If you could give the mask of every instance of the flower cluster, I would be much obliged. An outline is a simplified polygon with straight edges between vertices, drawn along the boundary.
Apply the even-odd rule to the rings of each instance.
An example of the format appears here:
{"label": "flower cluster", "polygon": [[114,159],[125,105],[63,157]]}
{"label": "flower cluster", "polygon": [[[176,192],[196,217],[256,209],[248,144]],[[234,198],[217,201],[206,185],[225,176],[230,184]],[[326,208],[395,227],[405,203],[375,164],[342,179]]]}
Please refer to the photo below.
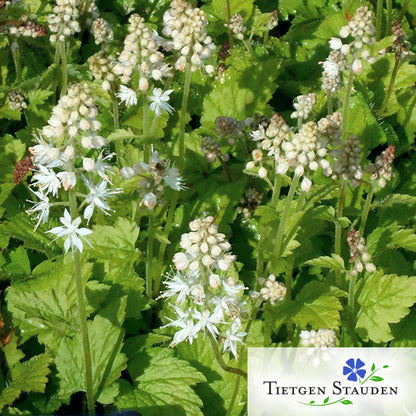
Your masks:
{"label": "flower cluster", "polygon": [[263,194],[255,189],[253,188],[248,188],[245,192],[243,197],[241,197],[240,201],[240,205],[236,208],[238,212],[243,214],[245,218],[251,218],[252,214],[257,208],[260,205],[263,198]]}
{"label": "flower cluster", "polygon": [[90,95],[92,90],[86,82],[85,82],[81,84],[75,84],[69,88],[67,94],[59,99],[58,105],[53,108],[52,115],[48,121],[48,125],[43,128],[42,133],[46,138],[63,138],[66,132],[71,139],[76,137],[80,134],[85,134],[82,138],[82,146],[87,149],[92,148],[101,148],[105,143],[105,139],[96,133],[101,128],[101,124],[96,118],[98,111],[94,100]]}
{"label": "flower cluster", "polygon": [[407,37],[400,22],[394,21],[392,23],[393,45],[379,51],[379,55],[384,55],[388,53],[394,52],[396,60],[403,59],[408,55],[411,47],[411,44],[407,41]]}
{"label": "flower cluster", "polygon": [[351,187],[357,187],[364,174],[360,162],[361,151],[360,140],[356,135],[351,135],[341,144],[342,145],[331,152],[331,156],[335,159],[332,165],[332,178],[335,179],[342,178],[345,180],[349,181]]}
{"label": "flower cluster", "polygon": [[272,274],[266,279],[263,278],[259,279],[259,283],[263,286],[260,290],[260,294],[263,301],[270,301],[271,305],[275,305],[277,301],[281,301],[285,298],[287,290],[285,285],[281,282],[276,280],[276,276]]}
{"label": "flower cluster", "polygon": [[373,44],[375,41],[375,37],[374,37],[376,29],[372,22],[374,16],[367,6],[363,6],[358,8],[354,17],[349,21],[347,25],[342,27],[340,31],[340,37],[344,39],[349,37],[353,38],[351,42],[344,44],[340,38],[332,38],[330,42],[330,46],[332,50],[339,50],[343,56],[351,55],[352,64],[352,68],[355,73],[360,73],[362,70],[362,64],[361,59],[367,60],[368,62],[372,63],[376,60],[369,52],[368,46]]}
{"label": "flower cluster", "polygon": [[25,97],[21,94],[14,90],[11,90],[8,95],[9,103],[9,108],[12,110],[16,110],[23,111],[26,107],[27,109],[27,105],[25,101]]}
{"label": "flower cluster", "polygon": [[203,11],[198,8],[194,8],[185,0],[173,0],[170,5],[170,8],[164,13],[163,18],[164,25],[163,30],[163,34],[168,37],[172,38],[172,41],[164,41],[163,46],[168,49],[172,49],[181,53],[175,64],[175,68],[181,71],[185,70],[189,58],[192,71],[196,71],[199,67],[203,66],[208,74],[214,74],[215,68],[211,65],[204,65],[204,61],[211,56],[215,49],[215,45],[212,42],[211,37],[206,34],[206,27],[208,22]]}
{"label": "flower cluster", "polygon": [[153,208],[164,203],[163,198],[166,186],[178,191],[184,188],[180,174],[178,169],[174,167],[169,167],[169,161],[165,159],[161,160],[158,152],[154,151],[150,157],[148,164],[140,162],[131,167],[123,167],[120,172],[124,179],[128,179],[137,176],[141,177],[139,184],[139,188],[142,199],[141,203],[148,208]]}
{"label": "flower cluster", "polygon": [[346,61],[344,55],[338,50],[332,50],[327,58],[324,62],[320,62],[323,67],[323,74],[322,87],[324,91],[328,94],[332,94],[339,90],[341,86],[341,79],[340,74],[346,67]]}
{"label": "flower cluster", "polygon": [[355,230],[356,229],[351,229],[348,234],[347,241],[350,248],[350,263],[354,263],[353,269],[350,273],[353,275],[356,275],[364,270],[364,268],[370,273],[374,272],[376,269],[375,265],[371,261],[371,257],[367,250],[365,243],[365,239],[361,236],[360,232]]}
{"label": "flower cluster", "polygon": [[95,39],[95,43],[98,45],[101,44],[104,46],[113,40],[113,31],[111,27],[106,20],[102,18],[98,18],[93,22],[92,27],[92,32]]}
{"label": "flower cluster", "polygon": [[367,169],[371,174],[371,180],[378,180],[378,186],[381,188],[385,187],[387,182],[391,180],[394,175],[392,168],[392,164],[394,159],[395,153],[395,146],[391,145],[387,149],[383,151],[381,155],[377,157],[375,163],[367,167]]}
{"label": "flower cluster", "polygon": [[292,105],[295,107],[296,111],[291,114],[291,118],[298,118],[306,120],[311,112],[316,102],[316,95],[313,93],[309,93],[311,94],[301,95],[296,97],[296,102]]}
{"label": "flower cluster", "polygon": [[79,12],[77,8],[78,4],[78,0],[56,0],[57,5],[53,9],[54,13],[49,15],[48,20],[50,31],[54,33],[50,37],[51,42],[54,43],[58,41],[64,41],[68,37],[80,31],[79,18]]}
{"label": "flower cluster", "polygon": [[96,54],[89,57],[88,60],[89,68],[94,78],[99,80],[103,79],[102,86],[103,90],[108,91],[111,87],[111,82],[115,80],[115,76],[113,72],[113,68],[115,64],[115,59],[111,56],[107,56],[104,51],[100,51],[100,52]]}
{"label": "flower cluster", "polygon": [[216,118],[216,132],[219,138],[228,138],[228,143],[234,146],[236,138],[241,137],[245,134],[244,124],[231,117],[224,116],[220,116]]}
{"label": "flower cluster", "polygon": [[236,37],[238,39],[242,40],[244,37],[244,32],[248,29],[245,27],[245,23],[243,18],[241,14],[237,13],[232,16],[231,17],[230,21],[227,25],[226,23],[225,26],[230,28],[233,33]]}
{"label": "flower cluster", "polygon": [[312,330],[310,331],[302,330],[300,334],[301,342],[302,346],[308,347],[321,348],[328,348],[335,347],[336,335],[334,331],[329,329],[319,329],[318,331]]}
{"label": "flower cluster", "polygon": [[21,36],[34,38],[40,36],[45,36],[47,33],[45,29],[42,26],[31,20],[25,15],[21,15],[19,24],[9,23],[11,24],[2,25],[0,29],[1,33],[17,37]]}
{"label": "flower cluster", "polygon": [[168,65],[164,63],[164,54],[160,52],[156,34],[151,32],[145,23],[144,19],[137,14],[132,14],[129,19],[129,32],[124,41],[124,48],[118,58],[118,62],[114,67],[114,72],[121,76],[121,81],[125,84],[129,84],[134,70],[140,74],[139,89],[143,91],[148,89],[149,84],[148,79],[152,78],[157,81],[165,77],[171,76],[171,69]]}
{"label": "flower cluster", "polygon": [[237,358],[237,343],[241,343],[246,333],[241,330],[241,316],[244,304],[242,297],[245,287],[228,274],[236,257],[229,252],[231,247],[224,234],[218,232],[218,228],[214,222],[214,217],[210,216],[206,218],[195,220],[190,223],[191,232],[182,235],[180,246],[184,250],[175,254],[173,259],[177,272],[169,276],[165,283],[167,289],[160,297],[176,299],[173,308],[177,317],[164,326],[173,326],[181,328],[175,335],[171,347],[187,339],[192,343],[199,333],[208,331],[210,336],[223,342],[223,351],[230,351]]}
{"label": "flower cluster", "polygon": [[[43,127],[43,134],[51,140],[47,143],[42,136],[37,136],[37,144],[29,149],[32,155],[32,161],[36,169],[32,179],[31,189],[38,201],[31,201],[34,205],[26,213],[35,214],[36,228],[42,223],[48,222],[50,208],[56,205],[70,205],[67,200],[72,198],[71,209],[71,214],[65,209],[64,216],[60,218],[62,225],[54,228],[47,232],[56,235],[55,239],[65,237],[64,251],[71,249],[82,251],[83,247],[82,239],[92,232],[86,228],[80,228],[81,217],[73,218],[78,211],[77,195],[81,195],[82,201],[78,209],[84,207],[83,217],[89,222],[96,207],[107,215],[111,210],[106,200],[119,193],[122,189],[108,189],[110,183],[108,175],[111,171],[111,166],[105,162],[114,154],[104,155],[104,149],[94,159],[90,149],[94,148],[98,150],[105,144],[104,138],[95,135],[100,125],[95,119],[98,112],[94,100],[90,95],[90,90],[87,84],[75,84],[68,89],[68,93],[62,97],[54,108],[47,126]],[[60,202],[51,200],[58,197],[62,188],[71,195]],[[83,190],[82,194],[75,193],[76,186]]]}
{"label": "flower cluster", "polygon": [[217,141],[208,136],[201,138],[201,149],[206,160],[210,163],[215,163],[217,159],[217,158],[221,156],[221,144]]}

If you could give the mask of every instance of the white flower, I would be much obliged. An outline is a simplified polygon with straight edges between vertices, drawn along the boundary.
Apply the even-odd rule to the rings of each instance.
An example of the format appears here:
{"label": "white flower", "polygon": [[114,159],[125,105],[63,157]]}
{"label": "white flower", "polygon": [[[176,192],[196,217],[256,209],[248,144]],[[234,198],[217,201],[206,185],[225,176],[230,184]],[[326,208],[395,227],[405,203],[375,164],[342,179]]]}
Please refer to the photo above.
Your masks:
{"label": "white flower", "polygon": [[59,226],[52,229],[46,232],[56,235],[56,238],[52,241],[54,241],[58,238],[66,236],[66,239],[64,244],[65,252],[68,252],[70,246],[74,251],[74,247],[78,249],[81,253],[83,249],[83,244],[81,240],[78,236],[79,235],[83,238],[85,242],[91,246],[88,242],[84,237],[92,233],[92,231],[86,228],[78,228],[81,222],[80,216],[72,221],[71,216],[66,208],[64,212],[64,217],[61,217],[60,220],[63,226]]}
{"label": "white flower", "polygon": [[49,198],[40,191],[35,191],[31,190],[39,200],[39,202],[35,202],[30,200],[28,201],[34,203],[33,207],[31,209],[27,210],[27,214],[32,214],[39,211],[38,216],[34,218],[39,220],[34,228],[35,232],[41,222],[45,223],[48,221],[50,204],[49,203]]}
{"label": "white flower", "polygon": [[138,104],[137,103],[137,96],[134,90],[131,89],[121,84],[120,88],[120,92],[115,95],[120,99],[121,102],[126,104],[127,107]]}
{"label": "white flower", "polygon": [[56,175],[61,181],[65,191],[66,191],[71,188],[71,189],[75,187],[76,181],[76,177],[75,172],[63,171],[61,172],[60,172]]}
{"label": "white flower", "polygon": [[164,92],[161,88],[153,88],[153,95],[149,97],[151,102],[150,106],[151,110],[155,112],[156,116],[160,116],[163,110],[167,111],[168,113],[172,114],[173,110],[173,107],[167,103],[170,99],[169,95],[173,92],[173,89],[170,89]]}
{"label": "white flower", "polygon": [[146,194],[141,202],[144,205],[148,208],[154,208],[157,204],[157,198],[155,194],[151,192],[150,192]]}
{"label": "white flower", "polygon": [[107,197],[112,197],[116,194],[121,192],[121,189],[106,189],[108,181],[102,181],[97,185],[83,176],[84,183],[85,183],[89,190],[89,193],[84,201],[88,204],[84,211],[84,218],[89,221],[91,219],[95,206],[106,214],[109,215],[110,208],[106,201]]}
{"label": "white flower", "polygon": [[355,59],[352,64],[352,68],[354,72],[354,73],[358,73],[362,72],[362,64],[360,60],[359,59]]}
{"label": "white flower", "polygon": [[168,290],[164,292],[161,297],[165,298],[169,298],[177,294],[179,294],[175,303],[181,305],[185,302],[186,298],[190,292],[190,286],[186,278],[179,273],[174,274],[169,276],[169,280],[164,282]]}
{"label": "white flower", "polygon": [[333,50],[338,50],[342,48],[343,44],[342,45],[342,40],[338,38],[334,37],[332,37],[329,42],[330,48]]}
{"label": "white flower", "polygon": [[206,328],[212,335],[215,339],[219,332],[215,324],[221,323],[221,317],[216,313],[211,314],[209,310],[204,310],[202,313],[194,308],[194,311],[192,317],[198,321],[196,326],[201,330],[205,331]]}
{"label": "white flower", "polygon": [[243,343],[243,339],[248,333],[239,331],[240,327],[241,327],[241,323],[239,317],[232,323],[231,327],[227,331],[225,337],[223,348],[223,352],[230,350],[233,354],[236,359],[238,358],[237,347],[237,342]]}
{"label": "white flower", "polygon": [[304,178],[301,184],[301,189],[306,192],[309,192],[311,188],[312,184],[311,180],[308,178],[304,177]]}
{"label": "white flower", "polygon": [[195,325],[193,320],[190,316],[190,310],[185,312],[177,306],[172,305],[176,312],[178,319],[174,320],[168,318],[171,322],[162,327],[174,326],[182,328],[182,329],[175,333],[174,338],[170,345],[172,347],[185,340],[188,339],[191,344],[196,336],[201,327]]}
{"label": "white flower", "polygon": [[408,416],[416,416],[416,411],[412,411],[412,413],[409,412],[405,406],[403,408]]}
{"label": "white flower", "polygon": [[178,191],[183,189],[185,188],[182,183],[182,178],[178,169],[176,168],[171,168],[166,171],[164,176],[163,177],[165,184],[169,186],[171,188]]}
{"label": "white flower", "polygon": [[54,171],[45,167],[40,165],[39,170],[33,177],[34,185],[38,186],[41,191],[45,191],[45,194],[52,193],[53,196],[56,196],[58,190],[61,186],[61,183]]}

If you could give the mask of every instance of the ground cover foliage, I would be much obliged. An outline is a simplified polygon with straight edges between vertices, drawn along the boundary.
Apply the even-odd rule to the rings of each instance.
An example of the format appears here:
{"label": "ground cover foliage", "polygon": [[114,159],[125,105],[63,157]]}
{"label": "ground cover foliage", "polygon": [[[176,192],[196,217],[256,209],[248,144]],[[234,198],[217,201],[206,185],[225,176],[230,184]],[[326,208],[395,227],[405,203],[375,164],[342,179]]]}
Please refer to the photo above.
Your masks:
{"label": "ground cover foliage", "polygon": [[100,413],[130,409],[144,415],[246,415],[246,347],[351,347],[407,347],[416,345],[415,313],[416,191],[414,142],[416,129],[414,52],[416,7],[411,1],[307,0],[215,0],[204,2],[130,0],[90,1],[0,0],[0,216],[1,341],[0,410],[5,415]]}

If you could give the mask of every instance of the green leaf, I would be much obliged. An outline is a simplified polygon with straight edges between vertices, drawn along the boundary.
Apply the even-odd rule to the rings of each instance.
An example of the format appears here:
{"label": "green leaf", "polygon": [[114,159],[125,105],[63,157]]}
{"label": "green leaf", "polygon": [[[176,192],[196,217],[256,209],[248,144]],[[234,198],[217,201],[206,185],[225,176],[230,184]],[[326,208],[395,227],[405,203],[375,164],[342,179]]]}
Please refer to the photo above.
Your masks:
{"label": "green leaf", "polygon": [[4,254],[0,254],[0,279],[6,278],[7,279],[12,278],[16,276],[26,276],[31,274],[31,268],[28,256],[26,250],[21,246],[17,248],[17,249]]}
{"label": "green leaf", "polygon": [[[118,393],[118,387],[112,385],[119,377],[127,365],[127,359],[121,352],[124,331],[122,327],[126,302],[125,298],[115,301],[99,312],[92,321],[88,321],[88,328],[91,350],[93,385],[93,393],[96,401],[109,404],[114,402],[114,398]],[[55,361],[60,381],[61,379],[59,397],[70,397],[73,393],[86,390],[85,365],[82,341],[80,331],[73,338],[65,337],[53,348],[56,357]]]}
{"label": "green leaf", "polygon": [[34,356],[29,360],[21,363],[20,360],[25,356],[17,347],[17,340],[16,335],[12,334],[10,341],[3,349],[9,369],[8,380],[10,380],[5,388],[0,392],[0,411],[7,405],[11,404],[19,397],[22,392],[33,392],[44,393],[47,381],[47,376],[50,372],[49,366],[53,358],[47,353]]}
{"label": "green leaf", "polygon": [[8,104],[4,104],[3,106],[0,106],[0,119],[3,118],[14,120],[20,120],[21,118],[22,113],[18,109],[14,110],[11,110]]}
{"label": "green leaf", "polygon": [[371,369],[372,373],[375,369],[376,368],[375,363],[373,363]]}
{"label": "green leaf", "polygon": [[131,223],[129,220],[119,217],[114,226],[110,226],[96,225],[93,229],[93,233],[88,236],[88,240],[93,247],[84,248],[86,253],[91,253],[92,256],[99,259],[108,260],[109,258],[109,253],[111,253],[111,261],[122,264],[127,262],[131,264],[135,261],[139,254],[135,247],[136,240],[139,234],[139,229],[135,223]]}
{"label": "green leaf", "polygon": [[361,307],[358,313],[356,326],[358,335],[365,341],[371,340],[375,342],[387,342],[393,338],[389,325],[389,323],[397,323],[409,313],[409,307],[413,305],[416,301],[416,277],[412,277],[392,275],[383,275],[382,272],[378,272],[366,277],[358,301]]}
{"label": "green leaf", "polygon": [[327,403],[329,401],[329,397],[328,397],[324,399],[323,403]]}
{"label": "green leaf", "polygon": [[[14,321],[21,331],[22,336],[25,341],[33,335],[39,335],[39,341],[51,347],[65,336],[72,336],[79,331],[79,321],[77,309],[77,302],[73,269],[72,255],[66,255],[63,261],[46,261],[33,271],[34,278],[15,282],[8,288],[6,297],[9,309],[13,314]],[[92,268],[92,264],[87,263],[82,266],[82,275],[85,282],[88,278]]]}
{"label": "green leaf", "polygon": [[109,142],[119,140],[130,140],[141,137],[136,134],[134,134],[132,130],[130,128],[128,129],[118,129],[114,131],[108,136],[107,141]]}
{"label": "green leaf", "polygon": [[340,402],[343,403],[341,404],[348,405],[352,404],[354,403],[349,400],[344,400]]}
{"label": "green leaf", "polygon": [[331,257],[327,256],[323,256],[307,261],[306,264],[309,264],[320,267],[328,267],[332,270],[345,270],[344,260],[338,255],[333,253],[332,252]]}
{"label": "green leaf", "polygon": [[378,376],[374,376],[369,379],[372,381],[379,382],[384,380],[384,378]]}
{"label": "green leaf", "polygon": [[253,57],[245,51],[237,49],[233,51],[233,55],[238,62],[239,67],[233,66],[228,69],[225,76],[218,79],[213,82],[213,88],[211,92],[205,96],[203,106],[204,111],[201,120],[202,127],[207,130],[215,134],[215,121],[218,116],[230,116],[242,121],[247,117],[251,117],[256,112],[264,113],[269,112],[267,104],[276,88],[274,81],[277,76],[279,65],[276,60],[268,57],[260,59],[256,62],[256,71],[253,71],[251,64]]}
{"label": "green leaf", "polygon": [[323,282],[313,281],[306,284],[299,293],[294,300],[283,303],[273,311],[273,323],[276,330],[284,323],[288,321],[293,322],[303,329],[310,325],[312,328],[317,330],[321,328],[336,329],[340,326],[340,315],[339,311],[342,310],[342,306],[338,298],[347,296],[348,295],[344,292]]}
{"label": "green leaf", "polygon": [[[205,377],[198,371],[185,361],[179,359],[172,356],[172,353],[164,348],[156,348],[152,349],[147,349],[136,361],[140,375],[135,379],[134,388],[121,393],[116,401],[116,405],[119,410],[127,409],[131,410],[135,410],[144,416],[154,416],[189,415],[202,416],[203,414],[200,409],[202,405],[202,401],[195,393],[191,387],[197,383],[206,382]],[[144,362],[147,365],[143,368]]]}

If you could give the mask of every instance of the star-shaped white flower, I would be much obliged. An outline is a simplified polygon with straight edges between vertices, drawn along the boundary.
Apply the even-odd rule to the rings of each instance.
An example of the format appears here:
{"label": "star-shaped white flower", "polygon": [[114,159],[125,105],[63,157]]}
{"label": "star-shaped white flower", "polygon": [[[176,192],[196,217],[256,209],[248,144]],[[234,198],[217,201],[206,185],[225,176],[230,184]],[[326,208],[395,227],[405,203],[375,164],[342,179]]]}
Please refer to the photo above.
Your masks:
{"label": "star-shaped white flower", "polygon": [[49,198],[40,191],[32,191],[39,200],[39,202],[28,200],[34,204],[32,208],[26,211],[28,215],[36,212],[39,214],[35,217],[38,221],[34,228],[35,232],[41,222],[45,223],[48,221],[49,213],[49,206],[50,208]]}
{"label": "star-shaped white flower", "polygon": [[241,324],[240,320],[237,318],[232,324],[230,328],[227,330],[223,346],[223,352],[230,350],[236,359],[238,358],[237,347],[237,342],[242,343],[244,338],[248,333],[239,331]]}
{"label": "star-shaped white flower", "polygon": [[120,99],[121,102],[126,104],[127,107],[138,104],[137,103],[137,96],[134,90],[131,89],[121,84],[120,88],[120,92],[115,95]]}
{"label": "star-shaped white flower", "polygon": [[161,88],[153,88],[153,95],[149,97],[151,102],[150,106],[151,110],[155,112],[156,116],[159,117],[164,110],[172,114],[173,110],[172,106],[168,104],[170,94],[173,92],[173,89],[170,89],[164,92]]}
{"label": "star-shaped white flower", "polygon": [[54,228],[48,231],[48,233],[55,234],[56,238],[52,241],[54,241],[58,238],[66,236],[66,239],[64,244],[65,252],[68,252],[69,248],[72,248],[73,251],[76,247],[81,253],[83,249],[83,244],[79,236],[81,236],[87,244],[88,244],[92,247],[89,242],[84,237],[92,233],[92,231],[86,228],[78,228],[81,222],[81,218],[79,217],[73,220],[66,208],[64,212],[64,217],[61,217],[60,220],[63,226],[54,227]]}
{"label": "star-shaped white flower", "polygon": [[32,184],[38,186],[40,190],[45,192],[45,194],[53,193],[51,194],[56,197],[58,190],[61,186],[61,182],[53,170],[40,165],[39,170],[33,177],[34,183]]}

